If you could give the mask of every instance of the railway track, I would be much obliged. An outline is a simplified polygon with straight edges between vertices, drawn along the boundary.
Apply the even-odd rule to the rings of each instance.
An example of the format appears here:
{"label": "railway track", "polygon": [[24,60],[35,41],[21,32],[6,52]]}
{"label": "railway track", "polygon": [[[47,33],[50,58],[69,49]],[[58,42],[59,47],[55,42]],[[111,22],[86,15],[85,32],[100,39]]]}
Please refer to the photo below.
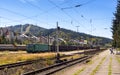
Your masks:
{"label": "railway track", "polygon": [[[23,72],[22,74],[24,75],[33,75],[39,73],[40,73],[40,75],[52,74],[53,73],[65,68],[80,62],[82,62],[88,59],[89,58],[92,56],[95,54],[91,55],[90,56],[90,57],[89,56],[89,55],[84,57],[75,59],[71,59],[64,61],[61,63],[53,63],[55,64],[46,68],[41,68],[43,69],[39,68],[41,69],[37,68],[36,67],[35,72],[32,70],[28,71],[28,70]],[[8,70],[14,68],[15,68],[18,69],[16,68],[21,69],[18,67],[24,66],[31,65],[35,63],[41,62],[42,61],[46,61],[46,59],[36,59],[38,60],[34,60],[21,62],[10,64],[2,65],[0,66],[0,70],[3,71],[7,69]],[[59,58],[64,58],[71,57],[77,54],[81,54],[79,55],[83,54],[90,53],[99,53],[99,51],[97,50],[92,50],[90,51],[82,52],[70,54],[71,55],[64,55]],[[55,57],[48,60],[54,61],[57,59]],[[43,72],[44,71],[46,72]],[[32,74],[31,73],[32,71]]]}
{"label": "railway track", "polygon": [[[0,70],[7,68],[7,69],[16,67],[26,65],[31,64],[38,61],[39,60],[33,60],[29,61],[26,61],[20,62],[9,64],[2,65],[0,66]],[[41,60],[45,60],[43,59],[38,59]]]}
{"label": "railway track", "polygon": [[54,73],[65,68],[75,64],[80,63],[87,60],[88,59],[92,57],[93,56],[85,56],[75,59],[67,61],[61,63],[55,64],[51,66],[44,68],[33,71],[22,74],[23,75],[49,75]]}
{"label": "railway track", "polygon": [[[89,58],[93,57],[96,54],[100,53],[101,51],[96,51],[96,50],[93,50],[93,51],[81,52],[81,53],[77,53],[77,54],[83,54],[83,53],[94,53],[94,55],[90,55],[90,56],[84,56],[79,58],[81,58],[73,59],[73,60],[65,61],[61,63],[58,63],[58,64],[54,64],[55,65],[49,66],[50,67],[42,68],[42,69],[34,70],[34,71],[27,72],[21,75],[50,75],[67,67],[69,67],[75,64],[80,63],[87,61]],[[76,53],[75,53],[76,54]]]}
{"label": "railway track", "polygon": [[[28,61],[19,62],[15,63],[2,65],[0,66],[0,70],[2,70],[6,68],[8,69],[11,68],[17,67],[25,65],[27,65],[37,62],[42,61],[46,61],[46,59],[41,59],[43,58],[39,59]],[[63,55],[65,56],[61,56],[60,58],[63,58],[71,56],[73,55]],[[57,58],[53,57],[55,58],[51,58],[48,60],[55,60]]]}

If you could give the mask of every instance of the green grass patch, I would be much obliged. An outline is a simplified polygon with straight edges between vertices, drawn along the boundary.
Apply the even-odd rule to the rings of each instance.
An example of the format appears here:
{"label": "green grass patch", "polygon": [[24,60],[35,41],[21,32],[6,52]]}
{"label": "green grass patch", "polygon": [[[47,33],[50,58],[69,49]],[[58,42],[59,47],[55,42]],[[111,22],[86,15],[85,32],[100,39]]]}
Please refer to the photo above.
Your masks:
{"label": "green grass patch", "polygon": [[108,75],[111,75],[112,73],[112,58],[111,56],[109,65],[108,70]]}
{"label": "green grass patch", "polygon": [[95,75],[95,74],[99,69],[101,65],[105,59],[107,57],[104,57],[96,67],[91,73],[90,75]]}
{"label": "green grass patch", "polygon": [[[42,58],[45,59],[49,59],[55,57],[55,54],[53,53],[38,53],[34,54],[22,53],[10,53],[6,52],[2,54],[0,54],[0,65],[9,64],[18,62],[25,61],[34,60]],[[48,60],[48,64],[51,64],[50,60],[49,62]]]}

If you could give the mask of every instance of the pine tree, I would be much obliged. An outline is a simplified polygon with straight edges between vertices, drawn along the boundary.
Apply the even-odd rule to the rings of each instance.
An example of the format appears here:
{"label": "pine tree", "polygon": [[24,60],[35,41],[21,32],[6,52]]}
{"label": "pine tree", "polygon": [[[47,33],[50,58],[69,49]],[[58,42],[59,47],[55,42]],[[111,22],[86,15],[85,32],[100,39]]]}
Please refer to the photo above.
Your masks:
{"label": "pine tree", "polygon": [[120,47],[120,0],[118,0],[117,5],[116,11],[114,15],[115,17],[113,20],[112,32],[113,34],[113,47]]}

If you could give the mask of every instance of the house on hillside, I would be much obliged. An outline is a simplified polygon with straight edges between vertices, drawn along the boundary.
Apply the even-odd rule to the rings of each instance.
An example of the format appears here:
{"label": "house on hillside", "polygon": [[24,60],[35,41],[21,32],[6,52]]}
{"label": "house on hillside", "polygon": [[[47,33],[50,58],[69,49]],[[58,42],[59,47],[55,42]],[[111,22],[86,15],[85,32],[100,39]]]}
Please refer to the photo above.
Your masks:
{"label": "house on hillside", "polygon": [[12,42],[15,38],[15,33],[13,31],[6,28],[0,28],[0,37],[3,37],[1,38],[6,40],[6,43],[7,41]]}
{"label": "house on hillside", "polygon": [[55,40],[55,38],[53,37],[49,37],[51,36],[47,37],[41,36],[39,38],[39,42],[43,44],[47,44],[52,45]]}

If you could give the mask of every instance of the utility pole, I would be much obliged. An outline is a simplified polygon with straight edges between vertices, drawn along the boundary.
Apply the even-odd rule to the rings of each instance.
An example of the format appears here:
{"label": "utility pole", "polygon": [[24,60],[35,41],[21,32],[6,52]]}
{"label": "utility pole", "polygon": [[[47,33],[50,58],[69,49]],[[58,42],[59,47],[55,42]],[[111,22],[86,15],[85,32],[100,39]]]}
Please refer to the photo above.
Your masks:
{"label": "utility pole", "polygon": [[57,53],[57,57],[55,58],[57,58],[56,62],[59,62],[60,60],[59,47],[59,43],[58,39],[59,37],[59,33],[60,27],[58,26],[58,22],[56,22],[57,28],[56,37],[56,41]]}
{"label": "utility pole", "polygon": [[36,17],[36,27],[37,25],[38,19],[38,15],[34,16]]}
{"label": "utility pole", "polygon": [[79,26],[75,26],[77,27],[77,33],[79,30]]}
{"label": "utility pole", "polygon": [[[79,30],[79,26],[75,26],[77,27],[77,34]],[[77,44],[77,50],[79,50],[79,49],[78,45],[80,44]]]}
{"label": "utility pole", "polygon": [[[21,23],[21,31],[20,35],[22,36],[23,32],[23,25]],[[23,38],[21,36],[21,44],[23,44]]]}
{"label": "utility pole", "polygon": [[93,44],[92,39],[92,19],[90,19],[91,29],[91,49]]}
{"label": "utility pole", "polygon": [[50,52],[50,35],[48,33],[48,49]]}
{"label": "utility pole", "polygon": [[92,34],[92,19],[90,19],[91,29],[91,36]]}
{"label": "utility pole", "polygon": [[21,36],[23,33],[23,25],[21,25]]}

